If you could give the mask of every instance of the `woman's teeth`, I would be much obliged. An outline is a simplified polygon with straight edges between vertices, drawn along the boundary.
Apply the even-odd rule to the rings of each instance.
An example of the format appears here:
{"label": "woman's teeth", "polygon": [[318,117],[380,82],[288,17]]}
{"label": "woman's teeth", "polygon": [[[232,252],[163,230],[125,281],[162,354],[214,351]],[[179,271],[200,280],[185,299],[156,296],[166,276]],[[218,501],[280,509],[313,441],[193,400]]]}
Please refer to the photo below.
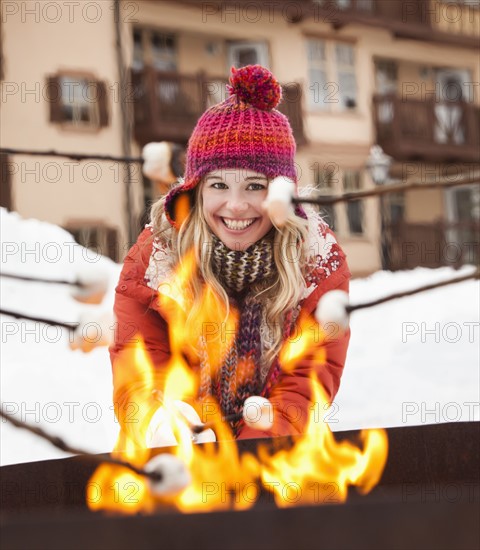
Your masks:
{"label": "woman's teeth", "polygon": [[255,220],[255,218],[244,220],[232,220],[224,218],[222,218],[222,219],[224,223],[229,229],[234,230],[243,230],[245,229],[252,224]]}

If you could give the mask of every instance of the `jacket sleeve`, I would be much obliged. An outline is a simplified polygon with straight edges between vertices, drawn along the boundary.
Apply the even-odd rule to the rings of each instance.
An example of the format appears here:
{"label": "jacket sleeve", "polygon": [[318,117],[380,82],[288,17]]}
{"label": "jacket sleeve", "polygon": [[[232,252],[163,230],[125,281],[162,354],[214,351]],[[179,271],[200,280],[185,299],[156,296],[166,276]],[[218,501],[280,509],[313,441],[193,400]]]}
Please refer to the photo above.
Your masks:
{"label": "jacket sleeve", "polygon": [[[274,409],[274,423],[272,429],[268,432],[256,430],[247,426],[243,426],[238,435],[238,439],[245,439],[292,435],[297,435],[304,432],[314,405],[312,401],[310,375],[314,373],[326,392],[328,401],[333,400],[338,390],[346,358],[350,335],[349,329],[341,334],[332,334],[326,338],[326,343],[322,344],[325,351],[325,360],[319,363],[315,358],[316,354],[314,350],[307,354],[296,366],[292,371],[282,371],[268,398],[272,402]],[[348,292],[350,273],[346,267],[342,276],[337,278],[338,285],[328,288],[328,290],[338,289]],[[323,290],[316,295],[313,304],[313,308],[310,313],[312,323],[316,323],[313,317],[313,312],[320,297],[327,291]]]}
{"label": "jacket sleeve", "polygon": [[[160,314],[150,306],[157,294],[143,283],[146,266],[145,261],[150,249],[143,233],[125,259],[119,282],[116,288],[114,311],[117,323],[114,342],[110,349],[113,377],[113,396],[115,412],[123,432],[140,445],[144,445],[140,438],[159,402],[156,398],[153,389],[161,384],[165,370],[165,366],[170,356],[167,324]],[[145,355],[139,355],[138,341],[144,342]]]}

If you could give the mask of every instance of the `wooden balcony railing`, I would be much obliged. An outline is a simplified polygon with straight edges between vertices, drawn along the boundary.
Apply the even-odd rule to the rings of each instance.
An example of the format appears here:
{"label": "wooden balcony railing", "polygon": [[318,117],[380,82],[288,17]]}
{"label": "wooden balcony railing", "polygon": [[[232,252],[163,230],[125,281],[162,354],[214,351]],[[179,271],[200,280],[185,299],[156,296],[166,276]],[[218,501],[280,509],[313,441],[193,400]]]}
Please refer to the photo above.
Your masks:
{"label": "wooden balcony railing", "polygon": [[[131,70],[132,98],[134,102],[134,137],[141,146],[152,141],[170,141],[186,144],[198,119],[208,107],[225,99],[227,95],[225,86],[228,80],[223,77],[217,78],[201,73],[194,75],[187,75],[174,72],[158,71],[148,66],[141,70]],[[303,128],[302,101],[302,89],[298,83],[290,83],[283,87],[284,99],[277,109],[288,116],[297,144],[302,146],[306,141]]]}
{"label": "wooden balcony railing", "polygon": [[480,221],[465,221],[453,222],[439,221],[435,223],[409,223],[402,220],[395,224],[386,227],[389,245],[388,258],[388,269],[393,270],[411,269],[419,266],[431,268],[436,268],[444,266],[449,266],[457,268],[465,264],[479,265],[480,257]]}
{"label": "wooden balcony railing", "polygon": [[455,4],[442,0],[299,0],[303,7],[302,11],[317,20],[332,24],[336,29],[351,23],[360,23],[381,27],[392,32],[397,37],[426,41],[457,44],[474,48],[479,48],[480,28],[480,9],[469,4]]}
{"label": "wooden balcony railing", "polygon": [[[480,9],[474,0],[299,0],[293,2],[257,0],[212,0],[208,2],[213,12],[223,10],[239,15],[255,9],[252,13],[266,14],[266,18],[286,21],[291,24],[299,23],[307,19],[313,19],[317,22],[329,24],[338,29],[353,22],[382,28],[391,32],[394,36],[424,41],[465,46],[469,48],[479,48],[480,28]],[[206,3],[199,0],[176,0],[180,3],[195,7],[199,10],[204,8]]]}
{"label": "wooden balcony railing", "polygon": [[377,142],[386,153],[398,160],[418,160],[451,162],[455,161],[472,162],[480,162],[480,107],[470,103],[463,102],[408,99],[403,99],[392,94],[374,96],[373,103],[374,122],[376,127]]}

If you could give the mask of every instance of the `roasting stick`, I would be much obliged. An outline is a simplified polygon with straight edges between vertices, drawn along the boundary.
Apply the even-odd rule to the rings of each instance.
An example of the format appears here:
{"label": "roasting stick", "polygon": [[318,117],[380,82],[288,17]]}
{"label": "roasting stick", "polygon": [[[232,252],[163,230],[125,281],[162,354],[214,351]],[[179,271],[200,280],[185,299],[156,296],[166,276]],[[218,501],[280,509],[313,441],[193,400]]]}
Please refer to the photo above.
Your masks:
{"label": "roasting stick", "polygon": [[418,288],[397,293],[361,304],[347,306],[348,313],[358,310],[373,307],[389,301],[417,294],[422,292],[465,281],[472,279],[480,279],[480,268],[477,268],[475,271],[465,275],[437,283],[428,284]]}
{"label": "roasting stick", "polygon": [[[8,315],[18,319],[24,319],[66,329],[72,332],[74,336],[70,343],[72,349],[82,349],[82,351],[90,351],[95,347],[103,345],[109,345],[112,335],[111,326],[115,321],[114,316],[103,313],[99,316],[95,317],[90,313],[82,315],[78,322],[65,322],[42,317],[33,316],[19,312],[0,308],[0,314]],[[62,285],[67,285],[73,288],[72,297],[78,302],[97,305],[102,302],[107,291],[109,282],[107,273],[100,269],[94,271],[81,269],[77,272],[75,281],[28,276],[11,273],[0,273],[1,277],[27,282],[32,282]],[[94,322],[101,330],[102,337],[94,341],[83,338],[85,326]]]}
{"label": "roasting stick", "polygon": [[26,314],[3,309],[4,308],[0,308],[0,314],[8,315],[17,319],[23,319],[27,320],[46,324],[52,326],[57,326],[74,332],[79,325],[79,323],[75,322],[70,322],[70,323],[39,317],[34,316],[30,316]]}
{"label": "roasting stick", "polygon": [[[40,427],[34,426],[19,420],[12,415],[4,412],[0,403],[0,417],[18,428],[23,429],[47,441],[55,447],[65,452],[80,456],[100,465],[106,463],[127,468],[139,475],[147,478],[152,492],[160,496],[175,494],[186,488],[191,483],[191,475],[183,461],[170,453],[164,453],[154,456],[142,469],[129,462],[109,456],[105,457],[68,444],[60,436],[52,436]],[[179,413],[189,426],[193,434],[198,434],[214,426],[214,423],[206,423],[202,425],[192,425],[181,411],[175,407],[175,411]],[[243,412],[244,418],[246,409],[253,405],[267,407],[271,406],[270,402],[266,399],[254,396],[245,401]],[[242,413],[235,415],[229,415],[223,418],[224,421],[230,421],[242,418]],[[255,424],[260,428],[261,421]]]}
{"label": "roasting stick", "polygon": [[181,459],[170,453],[159,454],[150,459],[143,468],[138,467],[131,463],[111,456],[104,456],[91,453],[83,449],[71,446],[60,437],[50,435],[40,427],[32,426],[3,411],[0,403],[0,417],[20,429],[24,429],[45,440],[55,447],[65,452],[80,456],[100,465],[106,463],[127,468],[136,474],[146,478],[152,493],[158,496],[166,496],[176,494],[185,489],[191,482],[191,475],[186,465]]}
{"label": "roasting stick", "polygon": [[[197,425],[189,423],[187,419],[189,427],[193,434],[199,434],[208,429],[215,429],[217,422],[213,421],[203,423]],[[243,419],[243,412],[227,415],[221,418],[221,422],[228,423],[233,422]]]}
{"label": "roasting stick", "polygon": [[110,456],[106,457],[88,452],[88,451],[67,444],[61,437],[49,435],[46,431],[39,427],[31,425],[19,420],[12,415],[5,413],[0,404],[0,417],[9,422],[16,427],[27,431],[47,441],[57,448],[65,452],[87,458],[93,462],[102,463],[108,463],[128,468],[138,475],[149,477],[156,481],[161,480],[161,474],[154,472],[148,472],[134,465],[129,462],[114,458]]}
{"label": "roasting stick", "polygon": [[[456,278],[427,285],[414,289],[396,293],[368,302],[352,305],[348,304],[348,299],[342,299],[340,304],[337,304],[340,311],[340,315],[344,317],[357,310],[370,308],[387,302],[393,300],[413,295],[452,284],[463,282],[472,279],[480,279],[480,269],[477,269],[473,272]],[[68,329],[74,332],[81,324],[77,322],[72,322],[68,323],[41,317],[32,316],[22,313],[0,309],[0,314],[4,314],[17,318],[21,318],[36,322],[44,323],[53,326],[57,326]],[[335,292],[340,293],[343,291],[332,291],[325,294],[318,306],[316,316],[317,320],[322,323],[329,322],[335,322],[329,309],[325,315],[322,311],[322,306],[330,295],[334,295]],[[227,421],[234,421],[240,419],[240,417],[228,418]],[[199,426],[194,429],[199,430],[201,426]],[[194,433],[201,433],[197,431]]]}
{"label": "roasting stick", "polygon": [[439,282],[426,285],[413,289],[396,293],[370,301],[353,305],[349,305],[349,298],[347,293],[341,290],[333,290],[326,293],[321,298],[317,306],[315,313],[315,317],[318,323],[325,326],[329,323],[336,324],[340,330],[347,330],[349,326],[349,317],[352,312],[373,307],[397,299],[414,295],[423,292],[453,284],[480,278],[480,269],[478,269],[465,275]]}
{"label": "roasting stick", "polygon": [[107,273],[102,270],[93,271],[85,269],[80,269],[77,273],[75,281],[60,279],[55,279],[22,275],[11,273],[0,272],[1,277],[28,282],[34,282],[52,284],[67,285],[73,288],[72,294],[73,298],[82,303],[97,304],[101,303],[108,289],[109,282]]}
{"label": "roasting stick", "polygon": [[78,281],[73,281],[57,279],[53,279],[38,277],[27,276],[9,273],[0,272],[0,276],[2,277],[25,281],[46,283],[66,285],[75,286],[84,286]]}

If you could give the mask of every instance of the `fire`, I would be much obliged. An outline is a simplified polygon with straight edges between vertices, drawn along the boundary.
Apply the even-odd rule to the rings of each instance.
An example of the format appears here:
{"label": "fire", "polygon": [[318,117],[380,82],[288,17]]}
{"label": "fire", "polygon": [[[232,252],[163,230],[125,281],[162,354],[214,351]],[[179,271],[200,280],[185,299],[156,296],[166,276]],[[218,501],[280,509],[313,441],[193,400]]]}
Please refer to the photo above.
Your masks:
{"label": "fire", "polygon": [[[104,510],[131,514],[152,512],[159,505],[174,506],[184,513],[231,509],[242,510],[251,507],[258,498],[261,481],[266,488],[273,491],[277,505],[283,507],[296,504],[343,501],[347,498],[348,486],[355,485],[361,493],[368,493],[379,480],[386,462],[388,443],[384,430],[362,431],[362,449],[346,441],[337,443],[327,425],[318,419],[318,413],[328,401],[322,387],[315,378],[311,379],[313,403],[306,433],[298,439],[292,448],[271,454],[266,448],[259,448],[259,458],[246,453],[240,456],[236,443],[228,425],[222,421],[219,407],[213,400],[202,404],[203,420],[213,420],[218,443],[194,444],[191,422],[178,405],[178,401],[194,404],[198,388],[197,376],[189,365],[190,352],[195,356],[201,341],[213,372],[221,365],[225,354],[232,344],[238,320],[237,312],[226,309],[208,285],[196,290],[191,287],[191,276],[197,266],[193,252],[186,256],[168,284],[161,285],[158,294],[159,306],[168,323],[171,355],[167,364],[153,366],[140,335],[124,348],[115,365],[114,371],[116,394],[122,396],[117,406],[116,414],[123,428],[112,455],[141,468],[159,451],[147,449],[147,431],[153,415],[161,407],[166,426],[170,428],[178,444],[168,450],[184,463],[191,475],[191,484],[177,495],[161,496],[153,493],[147,478],[119,465],[104,464],[97,469],[87,485],[87,503],[92,510]],[[287,372],[293,370],[301,359],[308,355],[312,363],[322,364],[326,361],[325,334],[308,316],[299,319],[297,333],[287,341],[280,354],[280,363]],[[192,293],[202,298],[196,301],[191,298]]]}
{"label": "fire", "polygon": [[284,371],[290,371],[294,369],[298,362],[313,350],[314,356],[312,359],[312,364],[316,363],[321,364],[325,363],[326,357],[325,349],[321,344],[325,341],[326,336],[317,322],[312,323],[312,319],[305,315],[300,317],[296,331],[290,337],[283,346],[279,356],[280,363]]}
{"label": "fire", "polygon": [[165,410],[169,411],[171,424],[179,445],[172,452],[186,464],[192,476],[192,483],[179,495],[173,499],[159,499],[173,503],[181,512],[198,512],[232,508],[243,509],[250,507],[255,501],[247,488],[256,485],[254,481],[259,472],[257,460],[251,455],[246,454],[240,457],[237,446],[228,426],[221,420],[218,407],[214,401],[204,404],[204,411],[214,417],[215,429],[218,440],[217,445],[211,444],[195,445],[192,440],[192,433],[189,425],[182,416],[176,412],[175,399],[184,400],[192,396],[196,390],[196,382],[191,371],[179,358],[175,358],[176,363],[170,369],[165,386],[164,397]]}
{"label": "fire", "polygon": [[[242,510],[251,507],[258,497],[258,487],[256,483],[259,473],[259,465],[255,457],[246,453],[240,457],[236,443],[227,425],[219,420],[215,428],[218,440],[217,444],[192,445],[192,452],[183,455],[192,475],[192,483],[178,498],[175,503],[178,509],[183,512],[205,512],[215,510],[226,510],[231,509]],[[181,450],[178,456],[182,456]]]}
{"label": "fire", "polygon": [[152,512],[154,509],[154,500],[149,493],[148,487],[144,477],[136,474],[130,470],[122,467],[108,464],[103,464],[97,469],[87,485],[87,503],[90,509],[94,511],[103,510],[114,512],[120,512],[126,514],[136,514],[142,512]]}
{"label": "fire", "polygon": [[[254,480],[258,475],[258,461],[251,455],[245,454],[240,458],[236,443],[228,426],[221,421],[218,405],[212,401],[203,405],[204,412],[214,417],[216,434],[218,441],[216,446],[210,444],[198,445],[193,444],[190,430],[178,415],[172,417],[178,444],[175,454],[184,461],[189,468],[192,476],[192,484],[173,501],[178,509],[184,512],[209,511],[215,509],[244,509],[250,507],[255,501],[245,488],[255,485]],[[232,344],[238,320],[238,314],[231,310],[227,311],[219,301],[214,291],[208,285],[204,285],[200,293],[201,299],[196,311],[194,324],[188,323],[189,304],[188,299],[189,278],[196,267],[196,261],[193,251],[187,255],[175,274],[173,287],[159,288],[159,303],[169,320],[172,355],[172,363],[177,366],[182,360],[179,351],[194,347],[201,338],[213,372],[221,365],[223,357]],[[164,400],[166,409],[173,410],[172,403],[175,399],[184,399],[185,386],[196,390],[196,382],[190,369],[185,364],[180,370],[170,369],[165,389]],[[188,396],[193,398],[195,391],[190,391]]]}
{"label": "fire", "polygon": [[181,353],[190,351],[197,352],[200,338],[203,342],[208,359],[213,371],[221,365],[222,360],[234,340],[238,319],[238,313],[233,310],[227,310],[219,300],[210,285],[204,285],[197,292],[201,300],[196,304],[194,314],[194,322],[189,322],[192,300],[189,285],[192,273],[196,268],[196,258],[192,250],[183,259],[169,283],[161,284],[158,291],[158,297],[159,305],[163,315],[168,319],[170,344],[173,356]]}
{"label": "fire", "polygon": [[[155,401],[153,391],[156,382],[152,366],[140,335],[132,339],[133,344],[125,348],[119,358],[114,374],[120,388],[136,388],[129,392],[130,399],[122,408],[119,404],[116,412],[120,422],[133,429],[127,432],[121,431],[111,456],[141,467],[149,457],[150,452],[144,444],[147,427],[155,408]],[[103,463],[94,473],[87,485],[87,504],[93,511],[101,509],[131,514],[154,510],[154,500],[149,493],[146,478],[136,474],[126,467]]]}
{"label": "fire", "polygon": [[312,387],[313,403],[306,432],[290,450],[282,450],[272,455],[264,448],[259,449],[259,457],[262,465],[261,470],[262,481],[269,490],[273,491],[276,504],[281,507],[303,504],[314,504],[344,502],[347,498],[349,485],[356,486],[362,494],[368,493],[379,481],[387,459],[388,443],[385,429],[363,430],[360,435],[363,446],[363,450],[347,441],[337,442],[328,426],[319,416],[319,411],[324,410],[328,400],[323,388],[313,376],[311,380]]}
{"label": "fire", "polygon": [[[195,267],[194,254],[188,254],[169,283],[159,287],[159,306],[169,321],[171,358],[167,364],[155,369],[150,361],[141,337],[137,334],[135,345],[124,348],[115,365],[114,374],[117,388],[124,388],[129,397],[127,405],[116,411],[123,428],[112,455],[142,467],[154,452],[146,448],[146,432],[153,414],[160,407],[179,445],[169,450],[187,465],[193,478],[191,484],[176,497],[162,497],[152,494],[146,479],[121,466],[104,464],[97,469],[88,484],[87,503],[92,510],[102,509],[127,513],[151,512],[159,503],[173,504],[183,512],[207,511],[215,509],[246,509],[255,503],[251,488],[257,486],[254,480],[259,476],[258,461],[251,455],[245,454],[240,457],[237,446],[228,426],[221,421],[218,406],[213,402],[205,404],[205,412],[214,418],[218,444],[195,445],[192,440],[191,425],[176,405],[176,401],[193,402],[197,391],[197,380],[185,361],[183,352],[196,345],[199,338],[203,336],[212,369],[217,369],[234,336],[238,317],[235,312],[222,308],[213,291],[207,286],[203,289],[201,303],[194,327],[187,323],[189,309],[188,284],[190,275]],[[125,409],[131,404],[136,415],[128,421]]]}

